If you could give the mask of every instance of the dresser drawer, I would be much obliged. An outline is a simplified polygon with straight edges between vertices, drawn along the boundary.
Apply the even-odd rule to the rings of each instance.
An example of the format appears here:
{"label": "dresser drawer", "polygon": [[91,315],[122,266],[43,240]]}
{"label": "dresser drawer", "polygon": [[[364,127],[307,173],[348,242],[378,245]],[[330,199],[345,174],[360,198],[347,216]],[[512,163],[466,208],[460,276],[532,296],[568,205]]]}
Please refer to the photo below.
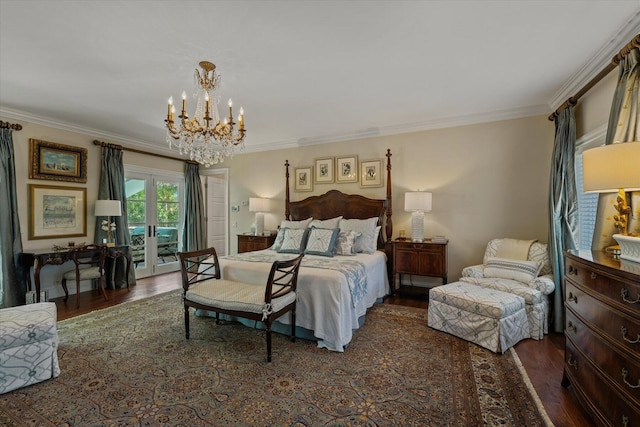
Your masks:
{"label": "dresser drawer", "polygon": [[565,358],[565,373],[572,385],[578,387],[576,391],[578,398],[594,416],[598,425],[636,427],[640,427],[640,407],[621,394],[607,381],[601,377],[597,371],[577,349],[572,339],[568,337],[566,341]]}
{"label": "dresser drawer", "polygon": [[566,278],[583,285],[597,294],[610,303],[630,314],[636,316],[640,315],[640,283],[615,277],[584,263],[571,259],[566,259]]}
{"label": "dresser drawer", "polygon": [[566,295],[565,306],[590,324],[589,327],[594,327],[602,333],[607,335],[611,341],[615,342],[619,346],[626,349],[638,359],[640,352],[640,319],[634,318],[607,305],[587,294],[577,287],[571,280],[567,280],[565,294]]}
{"label": "dresser drawer", "polygon": [[617,385],[621,393],[626,394],[630,400],[635,401],[636,405],[640,406],[640,357],[631,358],[627,355],[621,354],[620,350],[613,347],[588,327],[569,309],[566,313],[566,324],[565,335],[582,350],[583,354],[593,362],[611,381]]}

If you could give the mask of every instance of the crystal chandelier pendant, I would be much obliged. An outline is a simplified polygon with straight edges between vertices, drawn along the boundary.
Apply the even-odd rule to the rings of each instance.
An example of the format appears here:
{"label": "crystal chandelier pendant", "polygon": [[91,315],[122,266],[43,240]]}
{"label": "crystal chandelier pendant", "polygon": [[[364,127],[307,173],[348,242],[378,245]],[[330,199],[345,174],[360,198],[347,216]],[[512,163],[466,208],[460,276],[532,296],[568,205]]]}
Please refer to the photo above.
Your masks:
{"label": "crystal chandelier pendant", "polygon": [[215,164],[223,162],[225,158],[234,156],[236,150],[241,152],[244,148],[244,140],[246,133],[244,126],[244,112],[241,107],[236,123],[233,118],[232,101],[228,102],[229,112],[228,117],[221,118],[218,108],[220,98],[216,92],[220,83],[220,76],[216,74],[216,67],[213,63],[206,61],[199,62],[201,70],[196,69],[194,77],[196,86],[196,91],[194,95],[197,101],[193,118],[189,118],[187,111],[187,94],[183,91],[181,111],[176,120],[173,98],[169,98],[167,116],[165,120],[167,131],[166,139],[171,149],[175,145],[181,155],[189,155],[190,159],[208,167]]}

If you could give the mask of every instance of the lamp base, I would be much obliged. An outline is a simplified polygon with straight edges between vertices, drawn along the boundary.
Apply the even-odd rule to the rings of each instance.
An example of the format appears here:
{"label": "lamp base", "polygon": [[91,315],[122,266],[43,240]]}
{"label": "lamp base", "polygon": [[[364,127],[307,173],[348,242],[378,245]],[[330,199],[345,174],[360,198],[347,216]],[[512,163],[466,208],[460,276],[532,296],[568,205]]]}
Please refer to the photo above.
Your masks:
{"label": "lamp base", "polygon": [[412,213],[412,242],[424,242],[424,212],[418,211]]}
{"label": "lamp base", "polygon": [[630,236],[631,235],[614,234],[613,237],[620,246],[620,258],[635,262],[640,263],[640,237]]}
{"label": "lamp base", "polygon": [[255,233],[257,235],[263,235],[264,231],[264,214],[261,212],[257,212],[255,215],[255,226],[256,224]]}

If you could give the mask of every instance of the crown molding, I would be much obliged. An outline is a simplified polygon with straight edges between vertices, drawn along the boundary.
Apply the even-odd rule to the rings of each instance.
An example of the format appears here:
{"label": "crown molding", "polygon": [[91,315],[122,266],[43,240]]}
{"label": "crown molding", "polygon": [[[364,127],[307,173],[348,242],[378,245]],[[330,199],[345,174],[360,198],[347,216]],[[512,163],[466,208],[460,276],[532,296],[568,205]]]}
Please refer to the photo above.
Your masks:
{"label": "crown molding", "polygon": [[638,28],[640,28],[640,7],[629,18],[622,28],[616,33],[598,50],[594,56],[590,59],[573,75],[565,82],[554,96],[549,102],[550,111],[554,111],[568,99],[575,94],[611,63],[612,58],[634,37],[638,34]]}

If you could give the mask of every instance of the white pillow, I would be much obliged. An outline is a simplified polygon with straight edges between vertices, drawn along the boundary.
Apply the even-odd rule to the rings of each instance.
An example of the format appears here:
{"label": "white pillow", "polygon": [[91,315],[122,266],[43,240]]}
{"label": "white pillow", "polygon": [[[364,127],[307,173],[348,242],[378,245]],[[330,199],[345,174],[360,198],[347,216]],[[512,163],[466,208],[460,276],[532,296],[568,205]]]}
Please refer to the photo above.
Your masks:
{"label": "white pillow", "polygon": [[540,269],[540,265],[534,261],[526,261],[501,258],[491,257],[487,260],[484,270],[484,277],[501,278],[515,280],[527,284],[536,278]]}
{"label": "white pillow", "polygon": [[327,229],[335,229],[339,228],[339,224],[340,220],[344,217],[341,216],[325,220],[312,220],[310,224],[309,223],[309,227],[313,227]]}
{"label": "white pillow", "polygon": [[308,230],[306,229],[294,229],[284,228],[283,241],[281,246],[278,250],[278,252],[283,253],[301,253],[303,250],[306,242],[306,238]]}
{"label": "white pillow", "polygon": [[314,218],[311,217],[305,220],[296,221],[282,220],[281,224],[273,244],[270,249],[278,251],[281,248],[284,236],[284,228],[293,229],[303,229],[307,228]]}
{"label": "white pillow", "polygon": [[336,255],[356,255],[355,248],[355,240],[361,233],[349,230],[350,231],[340,231],[338,235],[334,250]]}
{"label": "white pillow", "polygon": [[355,249],[356,253],[374,253],[377,248],[377,241],[376,228],[378,220],[378,217],[374,217],[362,220],[360,219],[342,219],[340,222],[340,231],[352,231],[359,232],[362,234],[356,238],[355,245]]}
{"label": "white pillow", "polygon": [[306,244],[306,247],[304,251],[305,254],[326,256],[333,257],[334,248],[339,231],[339,229],[328,229],[311,227],[309,233]]}

